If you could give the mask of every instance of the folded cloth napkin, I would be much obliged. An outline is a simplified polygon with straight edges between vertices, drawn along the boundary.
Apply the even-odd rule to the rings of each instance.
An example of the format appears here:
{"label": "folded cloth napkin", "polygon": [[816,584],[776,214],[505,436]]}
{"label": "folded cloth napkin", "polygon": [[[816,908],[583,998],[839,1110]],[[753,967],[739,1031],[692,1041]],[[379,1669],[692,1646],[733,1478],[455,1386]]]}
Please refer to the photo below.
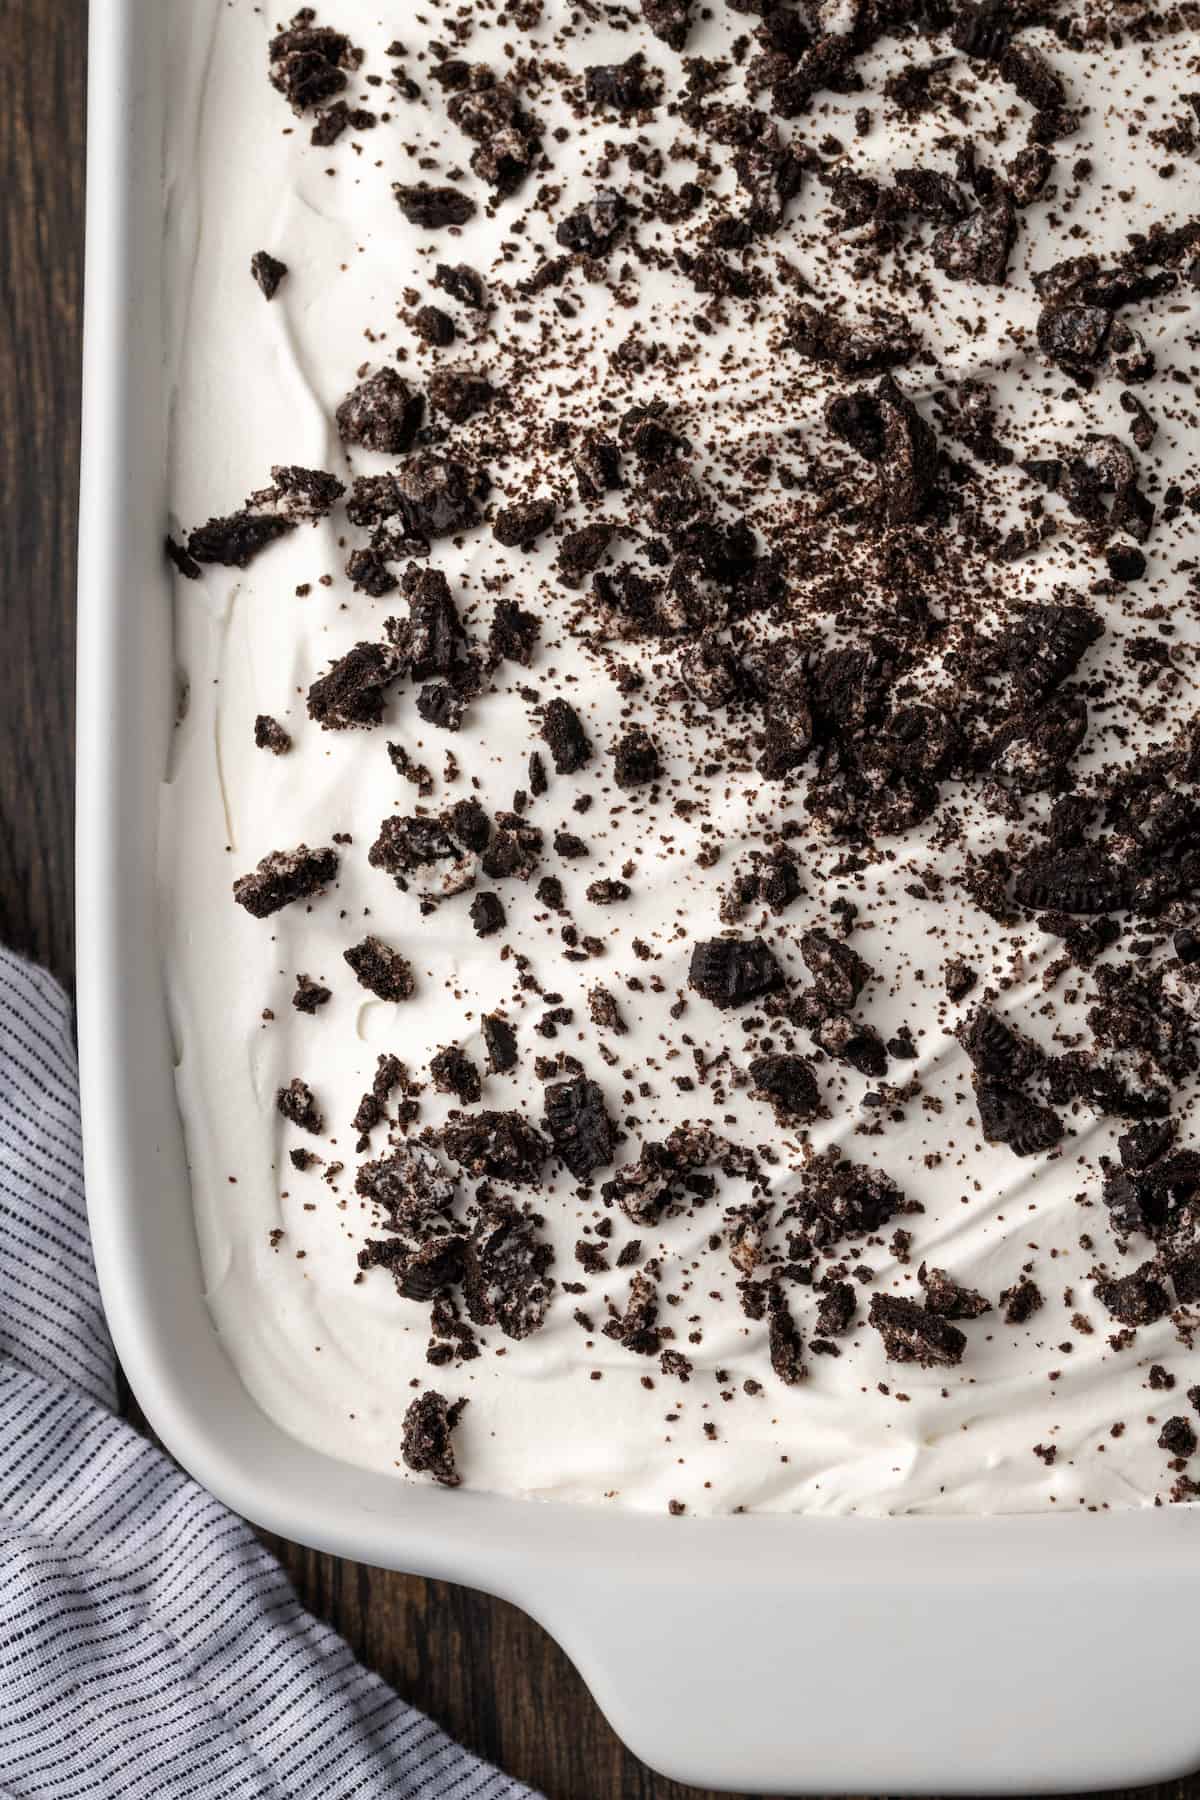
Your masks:
{"label": "folded cloth napkin", "polygon": [[531,1792],[470,1755],[356,1662],[345,1643],[301,1608],[285,1575],[247,1528],[116,1415],[115,1370],[94,1275],[83,1197],[77,1079],[67,999],[49,976],[0,950],[0,1795],[5,1800],[172,1800],[245,1797],[518,1800]]}

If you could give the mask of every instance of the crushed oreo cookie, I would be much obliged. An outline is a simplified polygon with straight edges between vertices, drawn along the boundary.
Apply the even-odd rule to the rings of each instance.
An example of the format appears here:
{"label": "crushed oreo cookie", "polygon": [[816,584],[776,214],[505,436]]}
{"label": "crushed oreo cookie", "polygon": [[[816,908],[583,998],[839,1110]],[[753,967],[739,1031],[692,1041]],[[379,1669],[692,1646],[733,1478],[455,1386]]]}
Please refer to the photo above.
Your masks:
{"label": "crushed oreo cookie", "polygon": [[980,1293],[959,1283],[942,1268],[929,1268],[923,1261],[918,1270],[918,1280],[925,1294],[924,1304],[927,1311],[952,1320],[974,1319],[991,1310],[991,1303]]}
{"label": "crushed oreo cookie", "polygon": [[550,751],[556,772],[560,774],[574,774],[591,760],[592,748],[579,716],[570,703],[556,696],[546,707],[543,716],[541,734]]}
{"label": "crushed oreo cookie", "polygon": [[247,509],[235,514],[211,520],[190,532],[185,551],[192,564],[214,564],[245,569],[270,545],[296,528],[295,520],[276,514],[264,514]]}
{"label": "crushed oreo cookie", "polygon": [[275,258],[265,251],[258,251],[251,257],[251,275],[268,301],[272,300],[289,271],[287,265]]}
{"label": "crushed oreo cookie", "polygon": [[957,1365],[961,1360],[967,1343],[964,1333],[944,1318],[901,1296],[878,1294],[872,1296],[869,1309],[869,1323],[881,1336],[887,1361],[916,1364],[928,1368]]}
{"label": "crushed oreo cookie", "polygon": [[1111,1315],[1123,1324],[1134,1327],[1149,1324],[1166,1315],[1172,1309],[1168,1291],[1156,1274],[1154,1264],[1146,1263],[1129,1275],[1102,1279],[1095,1284],[1096,1297]]}
{"label": "crushed oreo cookie", "polygon": [[236,879],[233,885],[234,900],[255,918],[264,918],[299,900],[317,897],[337,877],[339,861],[337,852],[330,847],[313,850],[302,844],[292,851],[274,851],[263,857],[253,871]]}
{"label": "crushed oreo cookie", "polygon": [[434,230],[464,226],[474,215],[477,209],[474,200],[458,188],[446,186],[434,187],[424,183],[412,185],[393,183],[393,193],[401,212],[409,223],[424,229]]}
{"label": "crushed oreo cookie", "polygon": [[375,727],[382,722],[387,689],[403,670],[402,657],[392,645],[362,642],[349,651],[311,684],[307,698],[307,714],[324,729],[337,731]]}
{"label": "crushed oreo cookie", "polygon": [[555,1150],[574,1176],[583,1180],[612,1162],[616,1143],[616,1134],[602,1091],[596,1082],[583,1075],[572,1080],[548,1084],[544,1094],[546,1109],[544,1124]]}
{"label": "crushed oreo cookie", "polygon": [[292,1002],[296,1010],[311,1016],[330,1001],[332,994],[331,990],[304,973],[297,975],[297,983]]}
{"label": "crushed oreo cookie", "polygon": [[276,1109],[283,1118],[298,1128],[315,1135],[322,1135],[324,1128],[324,1121],[320,1109],[310,1088],[303,1080],[296,1077],[285,1087],[279,1088],[276,1098]]}
{"label": "crushed oreo cookie", "polygon": [[344,443],[382,454],[399,455],[411,449],[423,414],[424,403],[420,394],[414,393],[395,370],[385,366],[366,379],[341,402],[336,411],[338,431]]}
{"label": "crushed oreo cookie", "polygon": [[762,938],[751,939],[720,938],[696,943],[691,954],[688,983],[691,988],[719,1009],[742,1007],[782,988],[784,984],[782,970]]}
{"label": "crushed oreo cookie", "polygon": [[456,1463],[452,1436],[469,1401],[462,1397],[450,1403],[440,1392],[428,1390],[412,1401],[405,1412],[401,1450],[404,1464],[415,1473],[429,1473],[440,1486],[453,1487],[460,1485],[461,1478]]}
{"label": "crushed oreo cookie", "polygon": [[756,1092],[771,1102],[781,1120],[811,1120],[818,1114],[821,1105],[819,1089],[812,1065],[797,1055],[776,1053],[757,1058],[750,1064],[749,1073]]}
{"label": "crushed oreo cookie", "polygon": [[254,731],[254,741],[256,748],[267,750],[275,756],[285,755],[292,748],[292,739],[284,727],[270,715],[260,714],[255,718]]}
{"label": "crushed oreo cookie", "polygon": [[345,34],[330,28],[317,26],[301,12],[298,22],[271,38],[268,49],[270,82],[298,116],[332,99],[346,87],[349,73],[357,69],[363,57]]}
{"label": "crushed oreo cookie", "polygon": [[536,1184],[550,1147],[540,1133],[517,1112],[483,1111],[451,1122],[443,1130],[443,1143],[447,1154],[473,1177],[491,1177],[519,1185]]}
{"label": "crushed oreo cookie", "polygon": [[361,986],[385,1001],[397,1002],[410,998],[416,987],[411,966],[403,956],[375,936],[370,935],[344,952],[344,958]]}

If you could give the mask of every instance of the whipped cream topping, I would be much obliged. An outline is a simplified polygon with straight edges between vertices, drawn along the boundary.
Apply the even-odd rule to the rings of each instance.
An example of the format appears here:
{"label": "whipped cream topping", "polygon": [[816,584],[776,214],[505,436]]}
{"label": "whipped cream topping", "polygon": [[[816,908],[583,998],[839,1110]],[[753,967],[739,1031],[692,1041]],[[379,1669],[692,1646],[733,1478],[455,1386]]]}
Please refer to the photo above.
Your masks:
{"label": "whipped cream topping", "polygon": [[[1087,738],[1070,767],[1079,785],[1171,738],[1195,713],[1195,514],[1163,499],[1191,482],[1197,296],[1186,283],[1129,311],[1158,371],[1134,390],[1158,424],[1139,479],[1158,510],[1142,579],[1122,585],[1057,496],[1043,497],[1056,533],[1010,562],[963,528],[975,510],[1002,534],[1026,523],[1036,493],[1019,460],[1062,456],[1094,433],[1130,438],[1120,376],[1105,368],[1089,391],[1039,349],[1033,273],[1069,255],[1115,256],[1134,232],[1185,221],[1197,165],[1158,143],[1196,81],[1194,39],[1165,27],[1106,31],[1067,49],[1045,25],[1021,35],[1061,72],[1078,119],[1040,196],[1023,208],[1004,286],[944,278],[920,240],[877,257],[861,232],[833,230],[831,190],[809,168],[780,228],[725,264],[760,272],[749,293],[712,294],[673,253],[697,250],[714,213],[742,208],[732,156],[682,119],[684,63],[627,8],[577,9],[546,0],[537,19],[429,6],[396,26],[365,0],[339,0],[320,16],[365,52],[344,96],[380,119],[324,148],[268,82],[269,16],[245,0],[173,4],[164,185],[173,529],[236,511],[281,462],[356,477],[399,463],[340,443],[334,412],[366,372],[391,366],[417,391],[443,366],[486,373],[497,399],[449,439],[493,478],[483,511],[549,494],[559,523],[530,549],[501,547],[487,524],[431,547],[473,641],[483,644],[498,600],[515,600],[542,620],[531,667],[501,662],[452,734],[418,716],[415,682],[391,687],[379,729],[327,732],[305,713],[311,682],[406,604],[356,591],[344,572],[349,549],[367,541],[339,508],[235,568],[174,581],[180,718],[161,803],[162,923],[199,1239],[214,1323],[248,1390],[280,1426],[328,1454],[400,1477],[404,1411],[426,1386],[469,1401],[454,1438],[463,1481],[502,1493],[664,1510],[977,1513],[1153,1503],[1176,1479],[1157,1434],[1196,1378],[1183,1309],[1125,1334],[1095,1295],[1095,1270],[1128,1275],[1154,1246],[1119,1248],[1102,1201],[1102,1164],[1129,1123],[1073,1104],[1057,1149],[1023,1158],[985,1137],[958,1029],[983,1000],[1051,1054],[1084,1044],[1094,981],[1030,915],[992,918],[961,879],[971,861],[1034,839],[1048,796],[947,779],[933,815],[867,846],[838,841],[804,805],[812,767],[769,781],[756,768],[755,724],[708,713],[681,686],[678,639],[627,635],[558,569],[561,532],[609,517],[615,559],[639,562],[657,533],[626,489],[581,506],[569,455],[581,432],[661,397],[714,514],[747,518],[762,549],[781,544],[805,644],[835,646],[887,628],[897,593],[881,581],[878,535],[853,517],[803,566],[795,523],[827,486],[874,479],[829,432],[825,403],[878,377],[840,377],[791,345],[786,322],[804,297],[905,314],[922,350],[895,378],[963,468],[960,511],[936,529],[923,594],[937,622],[911,698],[935,719],[955,702],[964,647],[1023,602],[1083,597],[1106,628],[1078,673],[1092,702]],[[422,1089],[415,1130],[440,1126],[459,1103],[430,1084],[430,1059],[458,1044],[483,1075],[483,1105],[543,1119],[538,1058],[574,1057],[603,1089],[624,1165],[679,1124],[703,1125],[760,1156],[763,1195],[781,1212],[822,1150],[880,1170],[919,1208],[836,1248],[859,1303],[849,1330],[791,1386],[771,1369],[767,1319],[746,1316],[726,1211],[752,1199],[747,1182],[717,1173],[714,1197],[641,1226],[610,1205],[551,1158],[532,1200],[555,1252],[555,1290],[544,1326],[520,1341],[483,1327],[476,1359],[429,1366],[429,1304],[401,1298],[386,1268],[357,1269],[380,1216],[356,1191],[355,1112],[383,1053],[400,1057]],[[835,167],[890,181],[900,165],[955,170],[950,133],[1000,168],[1025,144],[1030,106],[966,56],[934,76],[949,96],[920,111],[885,96],[885,80],[946,53],[947,38],[886,37],[857,60],[862,92],[822,92],[780,131]],[[885,1087],[750,1007],[722,1010],[687,985],[693,944],[731,931],[767,939],[795,993],[810,983],[799,938],[845,924],[873,976],[853,1009],[885,1042],[909,1031],[916,1057],[890,1061]],[[504,930],[478,938],[465,892],[430,908],[367,859],[383,820],[476,798],[492,814],[510,807],[538,750],[550,780],[525,813],[548,847],[530,883],[477,881],[504,901]],[[540,127],[542,154],[516,195],[494,200],[429,71],[447,53],[512,77]],[[989,1297],[957,1367],[889,1363],[866,1314],[872,1294],[920,1299],[922,1261]],[[231,884],[273,850],[328,845],[341,833],[336,886],[261,920],[234,904]],[[523,296],[566,214],[611,187],[634,209],[602,272],[573,259],[560,285]],[[632,1238],[657,1265],[659,1317],[691,1371],[675,1374],[602,1332],[636,1273],[616,1258]],[[785,1038],[812,1060],[825,1115],[807,1123],[779,1119],[746,1078],[751,1059]],[[802,891],[778,917],[755,900],[730,924],[730,883],[788,822]],[[666,86],[659,105],[633,117],[582,102],[583,71],[638,49]],[[1009,465],[973,459],[946,429],[946,400],[973,378],[988,383]],[[727,61],[714,101],[744,104],[745,15],[693,22],[685,54]],[[392,185],[453,180],[478,206],[461,235],[408,222]],[[343,953],[371,933],[404,954],[415,976],[411,998],[384,1002],[358,984]],[[556,695],[572,701],[594,749],[579,774],[554,773],[538,710]],[[664,764],[654,787],[616,788],[609,751],[633,722],[646,725]],[[1174,917],[1129,921],[1104,961],[1171,961]],[[662,158],[662,181],[699,184],[702,204],[679,226],[636,210]],[[494,305],[475,313],[434,290],[437,263],[478,269]],[[512,1022],[521,1054],[511,1073],[488,1074],[481,1019],[497,1012]],[[297,1077],[313,1089],[324,1131],[306,1135],[279,1114],[275,1095]],[[414,330],[415,309],[432,301],[454,316],[456,343],[431,350]],[[820,1293],[797,1282],[786,1295],[802,1339],[812,1340]],[[1009,1323],[1000,1296],[1028,1277],[1043,1297],[1031,1318]],[[587,997],[599,982],[617,998],[625,1032],[595,1026]],[[248,270],[263,249],[289,270],[269,303]],[[301,973],[333,991],[311,1016],[291,1005]],[[254,747],[261,713],[292,736],[286,755]],[[944,966],[961,956],[977,977],[971,993],[951,1001]],[[397,773],[389,742],[429,771],[427,795]],[[746,619],[745,639],[783,655],[774,621]],[[566,914],[535,898],[542,873],[562,878]],[[602,878],[626,883],[628,898],[599,905],[585,890]],[[1184,1084],[1171,1106],[1186,1144],[1195,1095]],[[551,853],[560,830],[586,840],[584,861]],[[1187,968],[1173,961],[1169,989],[1195,1009]],[[603,949],[573,961],[564,924]],[[1177,1378],[1174,1394],[1148,1385],[1155,1363]]]}

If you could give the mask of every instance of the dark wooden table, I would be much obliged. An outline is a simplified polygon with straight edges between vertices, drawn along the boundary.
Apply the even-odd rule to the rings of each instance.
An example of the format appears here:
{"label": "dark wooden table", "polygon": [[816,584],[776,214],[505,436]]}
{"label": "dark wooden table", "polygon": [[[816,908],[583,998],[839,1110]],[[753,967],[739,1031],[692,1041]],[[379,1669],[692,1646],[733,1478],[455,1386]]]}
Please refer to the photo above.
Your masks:
{"label": "dark wooden table", "polygon": [[[0,0],[0,26],[6,94],[0,114],[0,485],[0,941],[43,962],[68,986],[72,979],[72,694],[84,167],[85,0]],[[624,1750],[600,1716],[574,1670],[553,1642],[518,1610],[466,1589],[374,1570],[273,1541],[306,1604],[345,1636],[361,1659],[468,1745],[556,1800],[666,1800],[691,1793],[651,1775]],[[1200,1796],[1200,1780],[1142,1791],[1147,1796]]]}

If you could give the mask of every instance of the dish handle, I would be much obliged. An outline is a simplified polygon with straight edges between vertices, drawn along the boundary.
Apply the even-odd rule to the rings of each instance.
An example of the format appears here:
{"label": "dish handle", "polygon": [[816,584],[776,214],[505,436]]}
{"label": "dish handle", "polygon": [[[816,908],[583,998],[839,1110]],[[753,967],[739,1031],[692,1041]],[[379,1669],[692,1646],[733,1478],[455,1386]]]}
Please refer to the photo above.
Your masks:
{"label": "dish handle", "polygon": [[[926,1552],[906,1521],[880,1521],[900,1536],[875,1540],[863,1555],[830,1555],[824,1569],[780,1544],[771,1570],[726,1567],[701,1553],[656,1569],[583,1568],[537,1611],[579,1670],[613,1729],[645,1763],[677,1783],[763,1794],[1068,1793],[1173,1779],[1200,1764],[1200,1722],[1181,1701],[1180,1673],[1193,1659],[1188,1619],[1200,1585],[1195,1559],[1100,1569],[1087,1550],[1087,1522],[1064,1520],[1071,1546],[1061,1565],[1007,1566],[993,1554],[978,1557],[980,1521],[964,1521],[963,1554],[941,1555],[941,1567],[921,1568]],[[679,1521],[684,1532],[707,1523]]]}

